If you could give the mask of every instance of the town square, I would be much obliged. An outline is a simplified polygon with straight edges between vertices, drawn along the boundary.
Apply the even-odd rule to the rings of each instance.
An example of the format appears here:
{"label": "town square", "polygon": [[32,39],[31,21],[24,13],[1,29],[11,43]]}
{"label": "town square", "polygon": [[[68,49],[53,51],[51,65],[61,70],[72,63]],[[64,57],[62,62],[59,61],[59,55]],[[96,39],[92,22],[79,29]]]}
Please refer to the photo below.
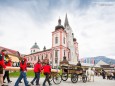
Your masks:
{"label": "town square", "polygon": [[82,86],[115,86],[115,39],[115,9],[115,0],[0,0],[0,86],[77,86],[75,85]]}

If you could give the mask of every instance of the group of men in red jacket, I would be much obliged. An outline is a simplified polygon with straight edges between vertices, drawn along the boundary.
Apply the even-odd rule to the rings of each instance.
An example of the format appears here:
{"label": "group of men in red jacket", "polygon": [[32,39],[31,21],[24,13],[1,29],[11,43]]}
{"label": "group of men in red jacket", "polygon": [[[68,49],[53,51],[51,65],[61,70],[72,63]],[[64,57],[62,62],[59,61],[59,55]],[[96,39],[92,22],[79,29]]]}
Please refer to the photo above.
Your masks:
{"label": "group of men in red jacket", "polygon": [[[47,86],[45,84],[47,81],[49,84],[49,86],[51,86],[51,84],[49,80],[49,75],[51,72],[51,66],[49,64],[49,60],[47,60],[45,59],[44,65],[42,65],[40,60],[39,58],[37,62],[34,66],[34,71],[35,75],[34,79],[30,82],[33,86],[34,84],[35,79],[36,81],[36,85],[39,86],[40,84],[39,85],[40,74],[42,70],[43,70],[45,77],[45,79],[43,83],[43,86]],[[3,83],[6,77],[7,77],[7,80],[9,84],[11,82],[9,78],[9,71],[7,71],[9,70],[5,71],[4,77],[3,75],[3,71],[6,67],[7,66],[11,66],[12,64],[11,63],[11,59],[10,59],[7,61],[4,60],[6,55],[7,56],[8,56],[6,50],[2,50],[0,54],[0,82],[1,86],[7,86],[9,85],[4,85]],[[23,56],[22,58],[21,56],[20,65],[20,73],[19,77],[16,82],[14,86],[19,86],[20,81],[23,79],[24,79],[25,86],[30,86],[29,81],[28,83],[26,75],[27,69],[27,61],[25,56]]]}
{"label": "group of men in red jacket", "polygon": [[43,86],[47,86],[45,85],[46,81],[48,82],[49,86],[51,86],[51,84],[49,80],[49,75],[51,72],[51,66],[49,64],[49,60],[42,60],[46,62],[42,62],[45,64],[43,65],[42,65],[40,60],[38,58],[38,62],[34,65],[34,69],[35,77],[34,78],[31,82],[32,85],[34,85],[34,81],[36,80],[36,85],[40,86],[38,85],[40,85],[39,82],[40,76],[40,72],[43,70],[45,77],[45,79],[43,83]]}

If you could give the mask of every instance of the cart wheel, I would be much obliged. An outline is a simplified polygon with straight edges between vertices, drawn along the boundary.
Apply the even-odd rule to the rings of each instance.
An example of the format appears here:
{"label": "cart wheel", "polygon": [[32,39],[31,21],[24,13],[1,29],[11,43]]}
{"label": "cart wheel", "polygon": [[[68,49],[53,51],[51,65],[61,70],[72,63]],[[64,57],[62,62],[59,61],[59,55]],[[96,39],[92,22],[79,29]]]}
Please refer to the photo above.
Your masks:
{"label": "cart wheel", "polygon": [[53,79],[51,75],[49,75],[49,81],[51,82]]}
{"label": "cart wheel", "polygon": [[82,80],[85,84],[87,81],[87,76],[85,75],[82,76]]}
{"label": "cart wheel", "polygon": [[61,75],[60,74],[56,74],[53,78],[53,82],[56,84],[60,84],[62,79],[61,80]]}
{"label": "cart wheel", "polygon": [[76,74],[71,74],[71,79],[72,83],[77,83],[78,79],[78,75]]}
{"label": "cart wheel", "polygon": [[68,79],[68,74],[66,73],[62,73],[62,80],[65,81]]}

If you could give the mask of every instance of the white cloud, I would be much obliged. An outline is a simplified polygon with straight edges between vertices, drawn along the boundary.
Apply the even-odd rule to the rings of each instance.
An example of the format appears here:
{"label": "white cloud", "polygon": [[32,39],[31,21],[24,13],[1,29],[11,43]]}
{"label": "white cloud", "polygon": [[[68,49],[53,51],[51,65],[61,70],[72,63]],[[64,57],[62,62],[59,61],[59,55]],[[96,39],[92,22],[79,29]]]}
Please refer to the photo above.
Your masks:
{"label": "white cloud", "polygon": [[75,16],[74,21],[73,23],[72,21],[72,27],[75,28],[74,30],[78,39],[79,45],[80,56],[82,57],[91,56],[105,55],[106,56],[113,56],[111,55],[115,56],[114,52],[115,48],[114,43],[115,43],[114,38],[115,40],[115,23],[114,25],[115,19],[115,12],[114,10],[115,6],[108,7],[106,6],[104,7],[100,6],[96,7],[98,6],[91,6],[87,11],[85,14],[77,16]]}

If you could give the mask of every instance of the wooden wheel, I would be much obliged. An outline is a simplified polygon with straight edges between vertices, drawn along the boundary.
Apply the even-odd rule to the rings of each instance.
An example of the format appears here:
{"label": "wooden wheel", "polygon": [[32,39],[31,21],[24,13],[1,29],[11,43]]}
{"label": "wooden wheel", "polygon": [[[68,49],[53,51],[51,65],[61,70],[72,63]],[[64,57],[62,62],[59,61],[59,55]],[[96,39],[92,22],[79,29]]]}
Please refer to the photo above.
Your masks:
{"label": "wooden wheel", "polygon": [[54,77],[53,75],[53,82],[56,84],[60,84],[62,79],[60,74],[57,73],[57,75],[56,73]]}
{"label": "wooden wheel", "polygon": [[78,75],[76,73],[72,73],[74,74],[71,74],[71,79],[72,83],[77,83],[78,79]]}
{"label": "wooden wheel", "polygon": [[68,79],[68,74],[66,73],[62,73],[62,80],[65,81]]}

